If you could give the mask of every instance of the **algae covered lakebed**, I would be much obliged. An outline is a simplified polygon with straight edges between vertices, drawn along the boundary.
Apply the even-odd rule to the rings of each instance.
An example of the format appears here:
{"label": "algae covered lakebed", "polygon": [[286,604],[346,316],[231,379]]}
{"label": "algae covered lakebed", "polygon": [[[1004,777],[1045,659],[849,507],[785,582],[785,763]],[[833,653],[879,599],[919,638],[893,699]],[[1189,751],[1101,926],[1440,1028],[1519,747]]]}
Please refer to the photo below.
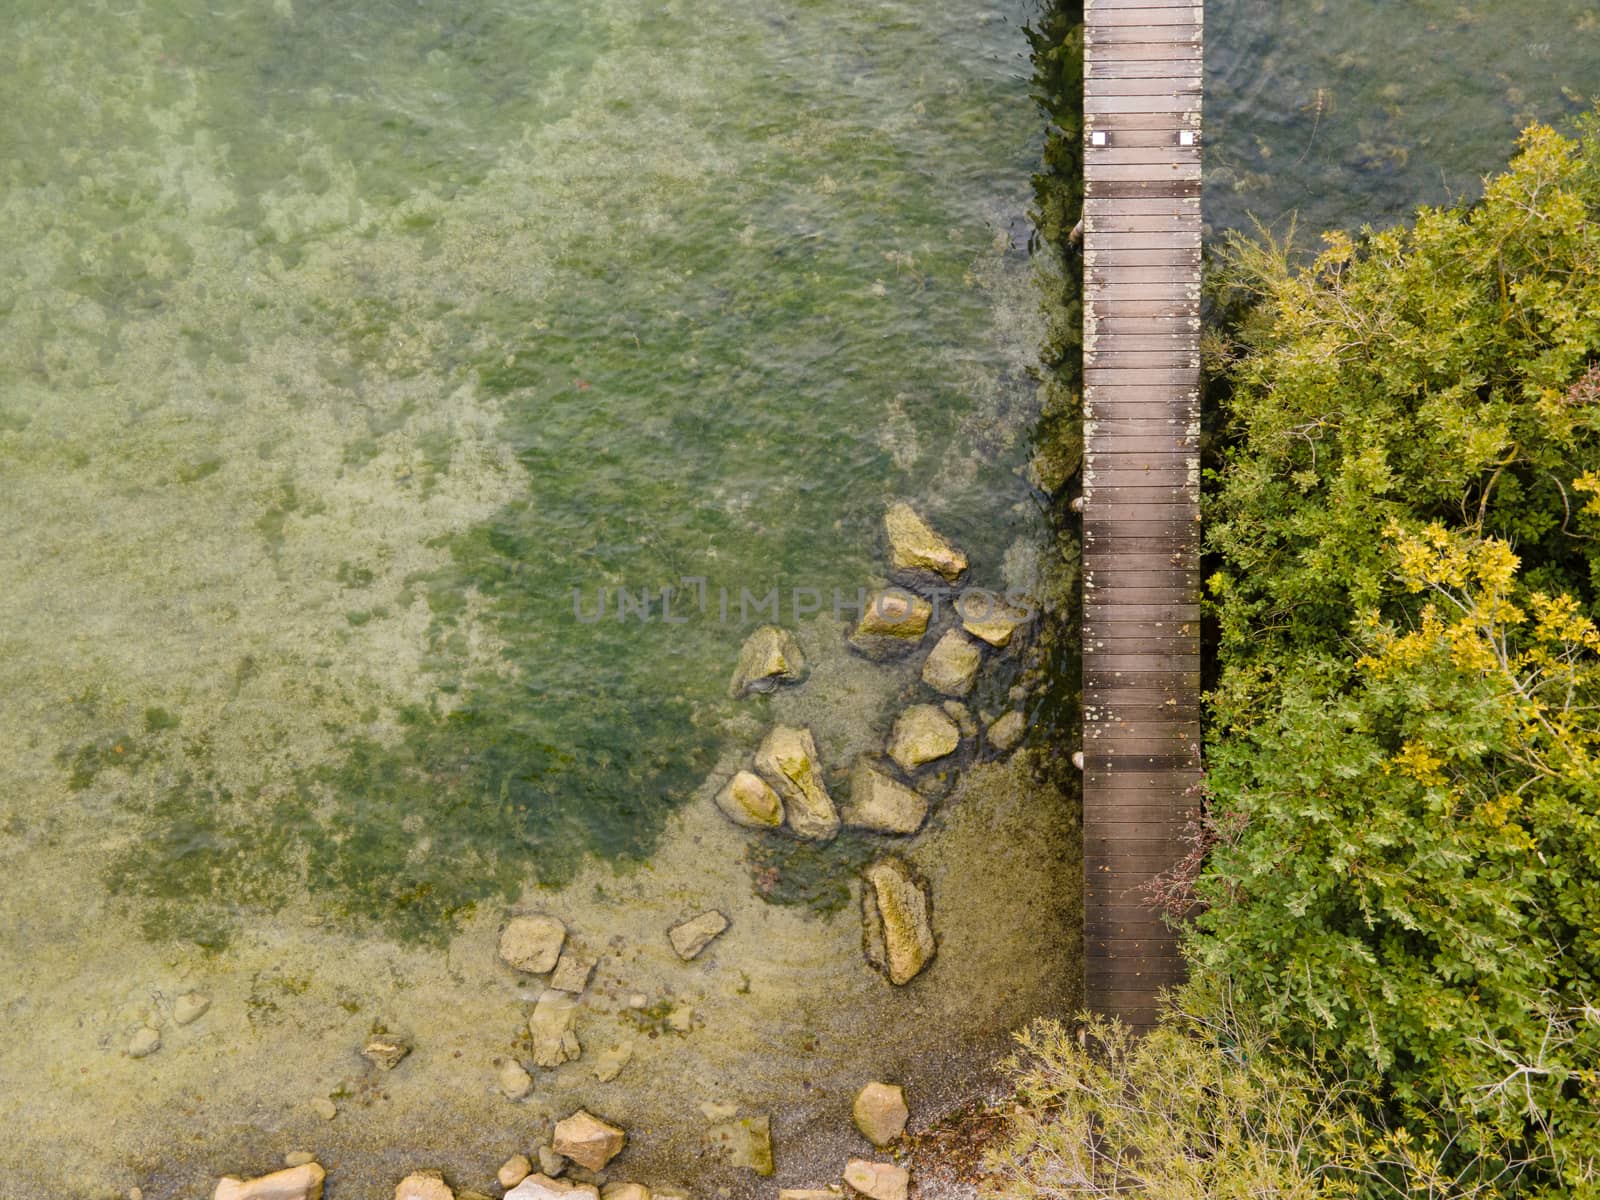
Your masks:
{"label": "algae covered lakebed", "polygon": [[[862,1071],[904,1071],[932,1110],[1020,1019],[1074,996],[1071,805],[1039,779],[1033,754],[972,766],[910,853],[935,887],[942,957],[917,986],[899,993],[862,963],[854,875],[873,851],[856,834],[816,852],[729,827],[708,797],[778,719],[811,726],[830,771],[881,745],[894,714],[918,690],[916,663],[880,666],[848,653],[831,600],[884,580],[880,520],[892,499],[910,498],[970,554],[977,582],[1039,589],[1051,551],[1041,498],[1026,479],[1039,331],[1025,216],[1041,130],[1029,94],[1025,5],[546,3],[42,4],[11,5],[1,58],[0,494],[4,781],[0,1194],[199,1196],[221,1172],[259,1173],[299,1148],[317,1153],[350,1195],[384,1194],[407,1168],[438,1165],[470,1187],[513,1151],[533,1151],[547,1117],[585,1102],[631,1124],[637,1169],[690,1184],[709,1101],[773,1112],[782,1179],[806,1174]],[[538,993],[495,961],[494,930],[517,902],[557,911],[598,966],[579,1028],[586,1052],[513,1104],[496,1084]],[[814,665],[802,689],[735,702],[727,685],[739,647],[772,591]],[[686,968],[664,939],[668,925],[709,906],[733,918],[715,953]],[[381,1079],[356,1052],[374,1028],[404,1030],[413,1054]],[[1003,708],[1025,665],[997,654],[972,703]],[[614,1082],[596,1081],[593,1062],[627,1044],[634,1059]],[[995,870],[1009,877],[1007,933],[994,937]],[[686,1006],[696,1014],[682,1031],[637,1017]],[[211,1006],[180,1024],[176,1000],[194,992]],[[133,1058],[146,1028],[162,1047]]]}

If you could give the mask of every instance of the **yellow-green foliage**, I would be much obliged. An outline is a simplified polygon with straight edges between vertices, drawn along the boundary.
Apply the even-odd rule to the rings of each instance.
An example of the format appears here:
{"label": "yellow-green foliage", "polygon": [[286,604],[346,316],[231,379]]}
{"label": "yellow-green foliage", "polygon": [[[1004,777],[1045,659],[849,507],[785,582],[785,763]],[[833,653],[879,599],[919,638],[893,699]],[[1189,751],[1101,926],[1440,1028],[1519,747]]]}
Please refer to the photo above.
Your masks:
{"label": "yellow-green foliage", "polygon": [[1236,834],[1214,848],[1197,888],[1205,905],[1189,948],[1201,976],[1229,979],[1241,1004],[1291,1050],[1328,1052],[1372,1093],[1370,1110],[1477,1173],[1500,1194],[1593,1195],[1600,1175],[1600,666],[1600,510],[1600,406],[1600,137],[1591,126],[1575,141],[1537,127],[1476,207],[1420,212],[1413,226],[1352,239],[1334,234],[1314,264],[1295,270],[1279,247],[1237,245],[1229,284],[1251,301],[1231,349],[1225,454],[1208,494],[1208,543],[1218,565],[1209,585],[1222,636],[1206,753],[1211,797]]}

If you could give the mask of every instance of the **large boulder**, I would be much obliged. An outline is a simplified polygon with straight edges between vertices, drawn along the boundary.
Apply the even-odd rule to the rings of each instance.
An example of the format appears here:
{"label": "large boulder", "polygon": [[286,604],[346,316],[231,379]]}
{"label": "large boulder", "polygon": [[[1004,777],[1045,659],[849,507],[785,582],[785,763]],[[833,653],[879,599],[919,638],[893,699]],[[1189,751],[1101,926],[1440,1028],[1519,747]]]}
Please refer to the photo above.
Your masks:
{"label": "large boulder", "polygon": [[924,662],[921,679],[930,687],[946,696],[959,697],[967,695],[974,685],[982,660],[982,651],[978,643],[959,630],[951,629],[942,635]]}
{"label": "large boulder", "polygon": [[740,770],[720,789],[715,798],[716,806],[735,824],[751,828],[775,828],[782,825],[785,816],[781,798],[759,775],[747,770]]}
{"label": "large boulder", "polygon": [[560,920],[544,914],[519,914],[511,917],[502,931],[499,946],[499,955],[502,960],[517,970],[534,974],[547,973],[555,967],[566,937],[566,928]]}
{"label": "large boulder", "polygon": [[556,1123],[552,1143],[553,1150],[591,1171],[601,1171],[626,1145],[626,1134],[623,1129],[591,1114],[585,1110],[581,1109]]}
{"label": "large boulder", "polygon": [[915,705],[906,709],[895,722],[886,752],[908,774],[956,751],[960,745],[961,733],[959,726],[942,708],[934,705]]}
{"label": "large boulder", "polygon": [[529,1019],[528,1026],[532,1041],[532,1056],[536,1065],[546,1068],[556,1067],[581,1056],[582,1049],[576,1031],[576,1022],[580,1003],[578,995],[549,987],[541,994]]}
{"label": "large boulder", "polygon": [[909,653],[922,641],[932,616],[932,606],[929,601],[901,588],[889,588],[874,593],[867,599],[860,619],[849,639],[851,647],[873,661],[885,661]]}
{"label": "large boulder", "polygon": [[852,1115],[856,1127],[873,1145],[882,1148],[902,1135],[910,1116],[902,1087],[875,1081],[867,1084],[859,1091],[853,1103]]}
{"label": "large boulder", "polygon": [[914,576],[936,577],[946,583],[953,583],[967,570],[968,560],[964,553],[930,527],[908,502],[895,502],[885,513],[884,526],[888,543],[890,565],[895,571]]}
{"label": "large boulder", "polygon": [[936,943],[931,924],[931,904],[927,886],[901,858],[888,856],[871,864],[863,874],[862,902],[865,950],[868,961],[877,968],[896,986],[903,986],[920,973],[935,956]]}
{"label": "large boulder", "polygon": [[213,1194],[213,1200],[319,1200],[322,1195],[325,1172],[321,1166],[313,1162],[247,1180],[229,1176],[219,1179]]}
{"label": "large boulder", "polygon": [[840,820],[835,805],[825,786],[814,740],[809,729],[779,725],[770,731],[755,755],[755,768],[778,794],[784,804],[788,827],[795,836],[809,840],[828,841],[839,832]]}
{"label": "large boulder", "polygon": [[730,694],[737,699],[751,694],[771,692],[782,684],[801,682],[806,675],[806,662],[796,640],[789,631],[773,625],[764,625],[757,628],[744,642],[730,686]]}
{"label": "large boulder", "polygon": [[885,834],[908,835],[919,831],[928,813],[928,802],[921,794],[895,779],[865,756],[857,760],[851,774],[849,801],[841,811],[842,820],[848,826]]}

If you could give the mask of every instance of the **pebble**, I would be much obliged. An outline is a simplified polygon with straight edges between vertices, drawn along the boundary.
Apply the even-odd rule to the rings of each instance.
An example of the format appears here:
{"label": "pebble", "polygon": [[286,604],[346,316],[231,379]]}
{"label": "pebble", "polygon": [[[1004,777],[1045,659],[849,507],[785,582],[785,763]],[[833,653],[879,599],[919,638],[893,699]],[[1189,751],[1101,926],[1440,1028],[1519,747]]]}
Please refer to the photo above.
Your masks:
{"label": "pebble", "polygon": [[131,1036],[127,1050],[130,1057],[140,1059],[153,1054],[161,1048],[162,1043],[160,1032],[148,1026],[143,1026]]}
{"label": "pebble", "polygon": [[331,1121],[338,1115],[338,1109],[335,1103],[328,1097],[316,1097],[310,1103],[311,1108],[322,1120]]}
{"label": "pebble", "polygon": [[537,1152],[541,1172],[548,1177],[554,1178],[562,1174],[566,1166],[566,1158],[548,1146],[540,1146]]}
{"label": "pebble", "polygon": [[671,928],[668,935],[676,953],[685,961],[692,960],[729,927],[728,919],[718,910],[708,910]]}
{"label": "pebble", "polygon": [[668,1027],[674,1031],[683,1034],[690,1033],[693,1027],[694,1015],[693,1005],[681,1004],[672,1009],[667,1015],[666,1020]]}
{"label": "pebble", "polygon": [[431,1170],[414,1172],[403,1179],[395,1188],[394,1200],[455,1200],[454,1192],[445,1182],[440,1172]]}
{"label": "pebble", "polygon": [[849,1162],[844,1173],[845,1183],[853,1190],[873,1200],[906,1200],[910,1175],[904,1168],[891,1164],[855,1159]]}
{"label": "pebble", "polygon": [[599,1082],[609,1082],[617,1078],[631,1059],[633,1052],[633,1042],[621,1043],[602,1053],[597,1060],[594,1075]]}
{"label": "pebble", "polygon": [[909,1116],[903,1089],[899,1086],[873,1081],[861,1088],[854,1100],[852,1116],[857,1129],[876,1147],[887,1146],[904,1132]]}
{"label": "pebble", "polygon": [[502,960],[517,970],[534,974],[542,974],[550,971],[556,966],[567,932],[565,925],[556,918],[541,914],[522,914],[511,917],[502,932],[499,944],[499,955]]}
{"label": "pebble", "polygon": [[369,1038],[361,1051],[362,1056],[384,1071],[392,1070],[411,1053],[412,1047],[405,1038],[390,1034],[378,1034]]}
{"label": "pebble", "polygon": [[198,992],[191,991],[179,997],[174,1004],[173,1019],[179,1026],[186,1026],[197,1020],[209,1010],[211,1002],[208,997]]}
{"label": "pebble", "polygon": [[284,1165],[291,1168],[305,1165],[315,1161],[315,1155],[309,1152],[301,1150],[286,1153],[283,1158]]}
{"label": "pebble", "polygon": [[596,965],[596,960],[579,955],[569,946],[560,956],[549,982],[551,988],[574,994],[580,994],[586,989],[591,975]]}
{"label": "pebble", "polygon": [[648,1006],[648,998],[645,994],[639,993],[633,993],[628,997],[627,1004],[630,1009],[641,1010]]}
{"label": "pebble", "polygon": [[526,1155],[518,1154],[508,1159],[498,1170],[496,1177],[501,1186],[508,1189],[513,1188],[532,1173],[532,1163]]}
{"label": "pebble", "polygon": [[555,1151],[581,1166],[593,1171],[601,1171],[626,1145],[626,1134],[623,1129],[584,1110],[580,1109],[556,1123],[552,1146]]}
{"label": "pebble", "polygon": [[533,1077],[516,1059],[507,1059],[497,1067],[497,1083],[503,1095],[509,1100],[520,1100],[528,1095],[533,1085]]}

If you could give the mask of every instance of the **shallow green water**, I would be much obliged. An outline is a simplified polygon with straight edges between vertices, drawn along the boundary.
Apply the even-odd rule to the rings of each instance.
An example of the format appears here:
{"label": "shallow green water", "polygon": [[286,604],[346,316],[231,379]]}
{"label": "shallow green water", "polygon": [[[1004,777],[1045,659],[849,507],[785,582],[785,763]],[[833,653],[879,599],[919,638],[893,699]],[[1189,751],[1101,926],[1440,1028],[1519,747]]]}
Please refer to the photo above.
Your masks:
{"label": "shallow green water", "polygon": [[[415,937],[441,933],[474,900],[568,878],[584,853],[640,858],[725,741],[726,682],[741,635],[740,593],[870,586],[880,568],[875,526],[889,497],[917,498],[997,581],[1007,547],[1041,531],[1018,467],[1025,458],[1032,300],[1017,239],[1038,135],[1027,113],[1020,5],[525,3],[14,4],[1,74],[0,263],[12,284],[0,315],[0,488],[5,525],[5,724],[28,751],[14,767],[19,835],[88,853],[147,933],[220,945],[243,922],[308,890],[321,910]],[[655,593],[652,621],[575,620],[615,588]],[[709,606],[671,627],[660,619],[660,588],[706,578]]]}

